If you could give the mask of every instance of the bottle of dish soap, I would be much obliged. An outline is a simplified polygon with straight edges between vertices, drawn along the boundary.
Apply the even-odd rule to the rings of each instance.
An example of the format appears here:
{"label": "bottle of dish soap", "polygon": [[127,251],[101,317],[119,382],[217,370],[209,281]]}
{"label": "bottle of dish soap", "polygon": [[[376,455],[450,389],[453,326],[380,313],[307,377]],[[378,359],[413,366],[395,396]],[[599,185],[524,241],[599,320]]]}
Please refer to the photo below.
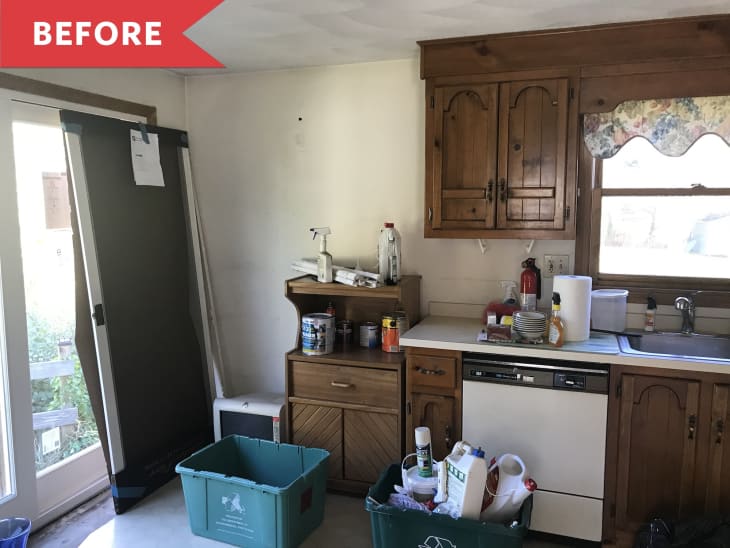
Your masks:
{"label": "bottle of dish soap", "polygon": [[649,332],[655,331],[655,318],[657,306],[656,300],[650,295],[647,300],[647,305],[645,313],[645,320],[644,331]]}
{"label": "bottle of dish soap", "polygon": [[560,307],[561,301],[559,292],[553,292],[552,303],[552,315],[549,322],[548,343],[553,346],[560,347],[564,344],[564,325],[560,317]]}
{"label": "bottle of dish soap", "polygon": [[313,233],[313,240],[318,234],[321,238],[320,243],[320,251],[317,263],[317,281],[324,283],[329,283],[333,281],[332,256],[326,251],[326,236],[332,233],[329,227],[310,228]]}

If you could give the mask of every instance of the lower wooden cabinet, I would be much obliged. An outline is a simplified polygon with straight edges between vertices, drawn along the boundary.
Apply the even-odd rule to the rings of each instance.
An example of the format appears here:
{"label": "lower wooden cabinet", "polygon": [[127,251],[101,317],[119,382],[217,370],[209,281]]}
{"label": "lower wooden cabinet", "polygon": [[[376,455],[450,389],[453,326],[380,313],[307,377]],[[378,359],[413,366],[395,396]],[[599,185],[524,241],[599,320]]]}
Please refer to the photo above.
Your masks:
{"label": "lower wooden cabinet", "polygon": [[730,384],[723,375],[694,372],[631,367],[612,367],[612,395],[609,406],[604,533],[606,544],[630,548],[633,544],[639,527],[657,516],[675,521],[713,513],[730,513],[730,449],[725,438],[725,426],[730,418]]}
{"label": "lower wooden cabinet", "polygon": [[303,356],[299,350],[288,354],[287,369],[289,423],[292,443],[325,449],[330,452],[328,467],[328,488],[362,495],[377,481],[381,473],[391,464],[400,462],[404,454],[403,435],[403,355],[382,353],[379,349],[367,350],[359,347],[345,354],[318,356]]}
{"label": "lower wooden cabinet", "polygon": [[406,439],[407,452],[415,452],[414,429],[419,426],[426,426],[430,428],[432,441],[432,450],[434,459],[441,460],[450,453],[454,443],[461,439],[461,417],[462,413],[461,396],[461,352],[456,351],[414,348],[407,348],[406,355]]}

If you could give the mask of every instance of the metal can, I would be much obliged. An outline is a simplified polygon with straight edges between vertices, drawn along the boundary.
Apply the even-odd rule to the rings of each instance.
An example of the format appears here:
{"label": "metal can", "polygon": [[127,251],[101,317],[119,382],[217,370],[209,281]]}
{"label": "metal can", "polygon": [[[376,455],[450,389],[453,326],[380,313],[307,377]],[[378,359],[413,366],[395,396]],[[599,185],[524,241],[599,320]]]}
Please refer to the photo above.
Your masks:
{"label": "metal can", "polygon": [[370,348],[377,348],[379,343],[378,336],[378,325],[374,322],[363,322],[360,326],[360,346]]}
{"label": "metal can", "polygon": [[398,330],[399,338],[399,351],[403,351],[404,349],[400,344],[400,338],[404,333],[410,329],[409,320],[407,315],[405,311],[397,311],[392,314],[396,317],[396,321]]}
{"label": "metal can", "polygon": [[334,351],[335,328],[335,320],[332,315],[324,313],[314,313],[302,315],[302,327],[301,331],[302,347],[303,354],[308,355],[321,355],[330,353]]}
{"label": "metal can", "polygon": [[396,317],[392,315],[384,315],[382,319],[382,350],[385,352],[400,352],[399,341],[399,331]]}
{"label": "metal can", "polygon": [[336,322],[336,343],[340,344],[344,346],[348,346],[352,343],[353,331],[353,322],[350,320],[341,320]]}

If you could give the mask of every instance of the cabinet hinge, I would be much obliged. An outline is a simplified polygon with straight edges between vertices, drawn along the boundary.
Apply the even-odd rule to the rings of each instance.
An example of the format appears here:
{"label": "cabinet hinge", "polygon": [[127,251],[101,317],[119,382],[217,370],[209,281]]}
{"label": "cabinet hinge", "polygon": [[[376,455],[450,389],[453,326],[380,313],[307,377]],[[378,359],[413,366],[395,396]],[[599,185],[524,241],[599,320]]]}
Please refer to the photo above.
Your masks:
{"label": "cabinet hinge", "polygon": [[616,398],[620,398],[622,393],[622,384],[620,383],[619,382],[616,386]]}
{"label": "cabinet hinge", "polygon": [[569,90],[569,100],[573,100],[575,97],[575,88],[571,87]]}
{"label": "cabinet hinge", "polygon": [[406,414],[409,415],[411,414],[411,403],[412,402],[408,401],[406,403]]}
{"label": "cabinet hinge", "polygon": [[436,97],[432,96],[430,98],[430,108],[435,108],[435,98]]}
{"label": "cabinet hinge", "polygon": [[429,208],[428,211],[428,217],[429,223],[432,223],[433,215],[433,213],[432,208]]}
{"label": "cabinet hinge", "polygon": [[566,206],[564,214],[565,220],[568,220],[570,217],[570,213],[571,209],[570,206]]}

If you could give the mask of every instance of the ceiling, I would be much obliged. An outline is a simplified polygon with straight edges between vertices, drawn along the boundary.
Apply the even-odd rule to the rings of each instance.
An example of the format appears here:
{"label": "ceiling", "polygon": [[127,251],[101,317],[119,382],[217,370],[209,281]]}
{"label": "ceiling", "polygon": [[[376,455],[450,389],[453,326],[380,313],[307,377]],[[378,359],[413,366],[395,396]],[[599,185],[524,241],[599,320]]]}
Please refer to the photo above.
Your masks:
{"label": "ceiling", "polygon": [[407,58],[418,55],[417,40],[577,26],[730,12],[730,0],[226,0],[187,31],[186,35],[227,66],[224,70],[179,70],[182,74],[231,73]]}

